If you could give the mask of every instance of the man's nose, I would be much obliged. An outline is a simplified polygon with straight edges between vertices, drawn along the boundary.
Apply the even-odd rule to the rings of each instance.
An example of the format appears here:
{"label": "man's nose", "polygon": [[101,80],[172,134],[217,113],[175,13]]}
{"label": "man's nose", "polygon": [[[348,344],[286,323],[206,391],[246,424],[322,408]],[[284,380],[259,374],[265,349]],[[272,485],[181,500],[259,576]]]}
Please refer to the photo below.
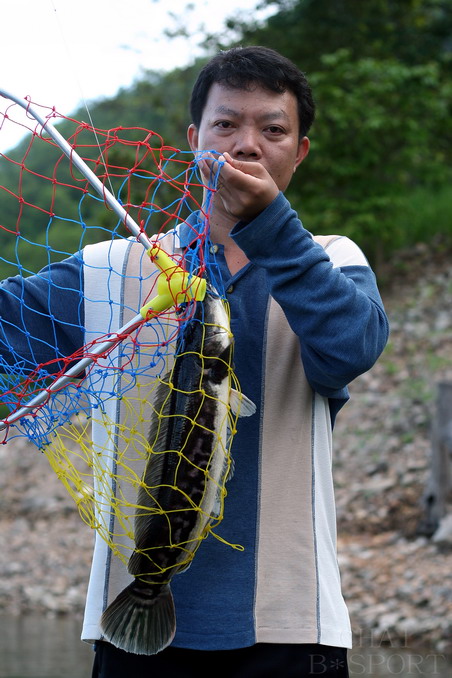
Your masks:
{"label": "man's nose", "polygon": [[261,149],[258,131],[250,127],[245,127],[240,130],[238,130],[236,134],[233,152],[233,156],[239,159],[247,159],[247,158],[255,160],[261,158]]}

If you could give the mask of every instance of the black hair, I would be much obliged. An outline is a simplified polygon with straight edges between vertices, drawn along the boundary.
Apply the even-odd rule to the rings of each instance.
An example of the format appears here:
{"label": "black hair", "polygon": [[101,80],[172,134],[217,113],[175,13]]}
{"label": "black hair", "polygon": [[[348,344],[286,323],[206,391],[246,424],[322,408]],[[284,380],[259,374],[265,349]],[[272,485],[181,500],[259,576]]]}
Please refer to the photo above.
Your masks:
{"label": "black hair", "polygon": [[234,89],[249,90],[258,85],[265,89],[281,94],[289,90],[295,95],[298,104],[299,132],[300,139],[306,135],[312,124],[315,114],[315,105],[310,87],[305,76],[294,63],[274,50],[263,46],[249,46],[232,48],[218,53],[201,69],[193,88],[190,103],[190,111],[193,124],[199,128],[211,86],[215,83]]}

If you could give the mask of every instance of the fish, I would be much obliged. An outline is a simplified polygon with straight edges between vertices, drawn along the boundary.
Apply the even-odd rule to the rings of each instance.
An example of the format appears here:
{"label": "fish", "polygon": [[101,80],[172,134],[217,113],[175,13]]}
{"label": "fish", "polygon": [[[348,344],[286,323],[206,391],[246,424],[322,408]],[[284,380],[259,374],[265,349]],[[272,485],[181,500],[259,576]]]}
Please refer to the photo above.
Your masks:
{"label": "fish", "polygon": [[256,410],[254,403],[236,389],[231,377],[233,354],[233,339],[225,304],[213,286],[208,282],[205,300],[197,302],[192,316],[182,327],[177,343],[173,368],[157,387],[149,435],[149,455],[138,494],[134,528],[135,548],[128,562],[128,571],[135,578],[105,610],[101,618],[101,628],[104,640],[127,652],[144,655],[156,654],[172,643],[176,630],[176,613],[171,588],[171,578],[189,568],[197,549],[213,524],[221,520],[226,481],[233,475],[233,463],[229,452],[231,432],[228,425],[232,416],[251,416]]}

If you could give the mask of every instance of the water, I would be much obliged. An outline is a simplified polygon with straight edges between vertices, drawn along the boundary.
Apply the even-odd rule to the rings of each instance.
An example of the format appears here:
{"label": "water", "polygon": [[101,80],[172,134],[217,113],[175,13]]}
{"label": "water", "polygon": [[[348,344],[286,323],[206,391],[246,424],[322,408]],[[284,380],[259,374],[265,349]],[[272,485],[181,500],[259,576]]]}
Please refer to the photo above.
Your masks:
{"label": "water", "polygon": [[[0,678],[90,678],[93,659],[93,651],[90,646],[80,641],[81,620],[64,617],[53,618],[30,616],[15,617],[10,615],[0,615]],[[435,651],[422,653],[408,648],[384,647],[357,647],[349,653],[350,677],[366,676],[370,678],[393,677],[406,678],[415,676],[445,678],[452,676],[452,658]],[[320,677],[326,669],[320,663],[315,669]]]}
{"label": "water", "polygon": [[81,619],[73,619],[66,617],[49,618],[29,615],[23,616],[0,615],[0,678],[90,678],[94,653],[91,646],[80,641]]}

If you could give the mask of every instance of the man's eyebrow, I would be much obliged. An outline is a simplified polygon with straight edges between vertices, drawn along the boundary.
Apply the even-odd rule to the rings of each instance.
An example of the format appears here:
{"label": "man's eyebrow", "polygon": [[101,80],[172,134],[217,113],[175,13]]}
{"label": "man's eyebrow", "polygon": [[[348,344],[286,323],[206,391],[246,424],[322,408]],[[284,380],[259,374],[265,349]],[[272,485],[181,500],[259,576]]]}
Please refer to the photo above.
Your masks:
{"label": "man's eyebrow", "polygon": [[240,113],[234,109],[228,107],[224,105],[220,105],[214,110],[215,114],[221,114],[228,115],[232,117],[237,117],[241,114]]}
{"label": "man's eyebrow", "polygon": [[[264,112],[258,116],[258,119],[264,122],[268,121],[285,119],[283,120],[289,120],[289,116],[284,110],[280,109],[276,109],[272,111]],[[241,117],[241,112],[235,109],[230,108],[224,105],[219,105],[215,110],[215,114],[220,115],[224,115],[232,117],[237,118]]]}

